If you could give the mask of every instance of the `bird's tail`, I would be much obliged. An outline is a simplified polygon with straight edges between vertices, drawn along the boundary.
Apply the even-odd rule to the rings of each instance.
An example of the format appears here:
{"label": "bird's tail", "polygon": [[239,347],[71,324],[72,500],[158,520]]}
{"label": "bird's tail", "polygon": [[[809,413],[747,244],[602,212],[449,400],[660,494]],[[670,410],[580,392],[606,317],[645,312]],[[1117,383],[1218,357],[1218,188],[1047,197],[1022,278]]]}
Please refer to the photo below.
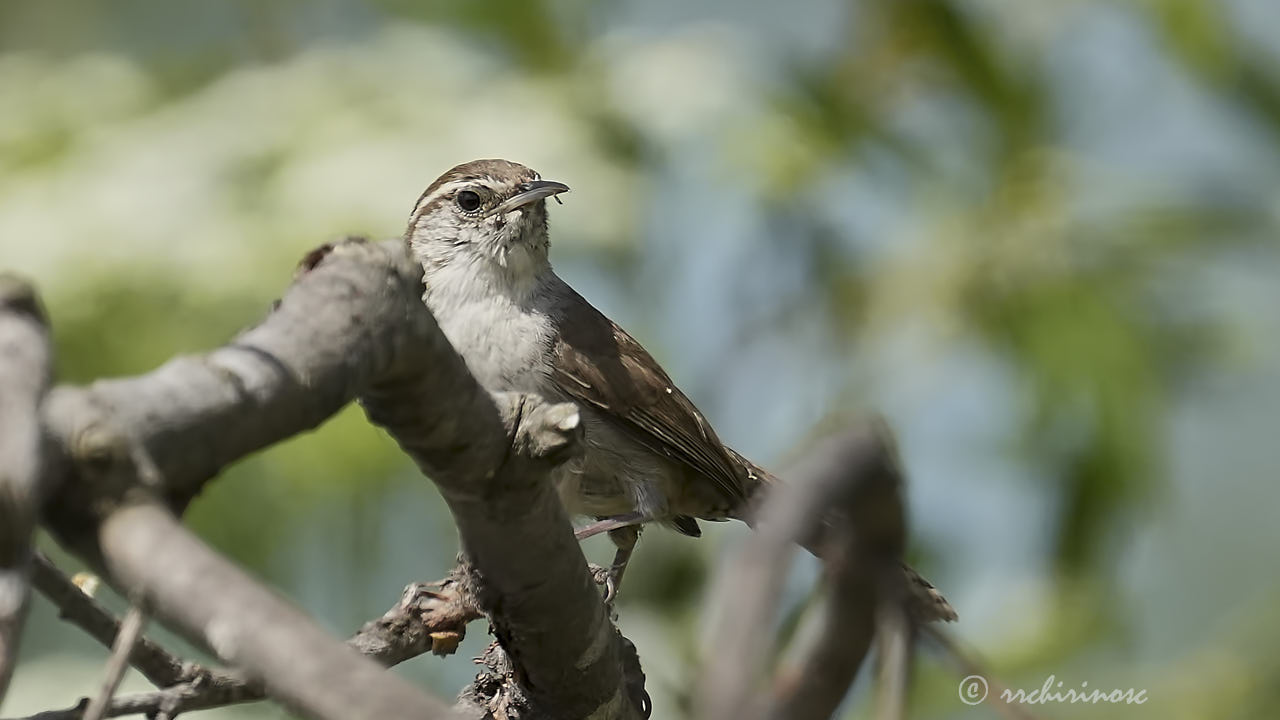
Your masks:
{"label": "bird's tail", "polygon": [[[902,568],[907,580],[907,587],[909,591],[908,612],[916,619],[923,622],[938,621],[957,621],[958,614],[939,590],[911,567],[903,563]],[[782,486],[783,481],[730,448],[725,449],[745,469],[747,484],[748,506],[734,517],[750,525],[754,524],[752,517],[772,487]],[[801,545],[816,557],[821,557],[820,544],[815,536],[801,541]]]}

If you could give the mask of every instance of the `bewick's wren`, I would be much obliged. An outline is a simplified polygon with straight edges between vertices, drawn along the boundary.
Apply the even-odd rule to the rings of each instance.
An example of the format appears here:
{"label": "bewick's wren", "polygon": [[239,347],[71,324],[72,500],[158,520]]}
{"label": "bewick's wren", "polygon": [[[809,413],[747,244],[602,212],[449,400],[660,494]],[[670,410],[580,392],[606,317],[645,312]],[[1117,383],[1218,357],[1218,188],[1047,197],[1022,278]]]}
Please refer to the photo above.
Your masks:
{"label": "bewick's wren", "polygon": [[[568,191],[566,184],[543,180],[528,167],[503,160],[478,160],[451,168],[426,189],[413,210],[405,235],[412,253],[424,265],[425,300],[443,331],[478,381],[490,391],[529,391],[555,401],[573,401],[580,406],[585,428],[586,452],[557,470],[553,478],[565,508],[573,515],[592,516],[599,521],[579,531],[579,538],[607,530],[619,548],[609,577],[609,598],[616,592],[642,523],[659,522],[689,536],[701,535],[697,520],[742,519],[754,491],[774,478],[722,444],[705,418],[640,344],[563,282],[550,267],[546,198]],[[908,569],[924,618],[955,619],[954,611],[928,583]]]}

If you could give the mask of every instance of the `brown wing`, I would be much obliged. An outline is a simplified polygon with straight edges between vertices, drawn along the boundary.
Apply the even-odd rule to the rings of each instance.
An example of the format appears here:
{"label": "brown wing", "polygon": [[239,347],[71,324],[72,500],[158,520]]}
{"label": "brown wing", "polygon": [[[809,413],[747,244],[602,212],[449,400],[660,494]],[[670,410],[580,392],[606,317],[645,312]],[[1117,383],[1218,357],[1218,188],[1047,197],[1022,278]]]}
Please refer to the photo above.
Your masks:
{"label": "brown wing", "polygon": [[572,318],[561,322],[561,336],[554,349],[553,379],[563,392],[578,401],[596,408],[645,446],[692,469],[715,486],[731,508],[739,507],[747,498],[739,467],[728,455],[713,429],[693,403],[678,389],[658,364],[636,340],[577,295]]}

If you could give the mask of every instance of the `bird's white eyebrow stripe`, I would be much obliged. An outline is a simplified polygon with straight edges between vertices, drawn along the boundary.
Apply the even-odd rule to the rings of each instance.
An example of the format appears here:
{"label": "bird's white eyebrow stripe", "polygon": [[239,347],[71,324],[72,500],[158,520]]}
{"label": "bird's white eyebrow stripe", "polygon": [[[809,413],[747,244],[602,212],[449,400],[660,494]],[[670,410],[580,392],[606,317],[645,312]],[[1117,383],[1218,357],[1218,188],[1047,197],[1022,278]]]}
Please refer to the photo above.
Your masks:
{"label": "bird's white eyebrow stripe", "polygon": [[[460,189],[478,184],[492,191],[494,186],[500,184],[503,180],[487,173],[478,175],[468,175],[447,181],[434,189],[429,194],[425,192],[419,199],[413,210],[410,220],[411,225],[416,222],[423,213],[425,209],[439,198],[444,197]],[[541,180],[541,175],[533,171],[532,180]]]}
{"label": "bird's white eyebrow stripe", "polygon": [[415,214],[432,201],[439,197],[444,196],[464,187],[476,184],[482,178],[464,178],[466,179],[452,180],[442,185],[430,194],[423,197],[415,208]]}
{"label": "bird's white eyebrow stripe", "polygon": [[470,176],[445,182],[429,194],[424,194],[415,207],[410,219],[410,227],[416,224],[427,208],[439,199],[447,196],[454,191],[462,188],[479,184],[487,187],[495,182],[494,178],[487,176]]}
{"label": "bird's white eyebrow stripe", "polygon": [[[438,187],[428,195],[423,195],[414,209],[414,215],[418,214],[422,208],[438,197],[447,195],[455,191],[471,185],[479,184],[491,190],[493,186],[501,182],[498,178],[488,175],[472,175],[448,181]],[[533,180],[541,180],[541,174],[534,172]]]}

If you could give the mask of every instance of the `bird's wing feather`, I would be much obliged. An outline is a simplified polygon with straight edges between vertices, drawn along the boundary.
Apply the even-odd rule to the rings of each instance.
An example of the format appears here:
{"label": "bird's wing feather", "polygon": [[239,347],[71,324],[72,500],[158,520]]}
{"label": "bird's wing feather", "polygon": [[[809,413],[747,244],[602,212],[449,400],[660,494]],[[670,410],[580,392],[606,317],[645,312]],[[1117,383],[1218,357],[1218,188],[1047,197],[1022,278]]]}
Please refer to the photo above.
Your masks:
{"label": "bird's wing feather", "polygon": [[573,317],[560,323],[561,333],[554,346],[552,379],[566,395],[599,411],[643,445],[690,468],[713,484],[732,510],[746,500],[746,490],[739,465],[732,460],[710,425],[698,409],[674,384],[658,364],[636,340],[575,293]]}

